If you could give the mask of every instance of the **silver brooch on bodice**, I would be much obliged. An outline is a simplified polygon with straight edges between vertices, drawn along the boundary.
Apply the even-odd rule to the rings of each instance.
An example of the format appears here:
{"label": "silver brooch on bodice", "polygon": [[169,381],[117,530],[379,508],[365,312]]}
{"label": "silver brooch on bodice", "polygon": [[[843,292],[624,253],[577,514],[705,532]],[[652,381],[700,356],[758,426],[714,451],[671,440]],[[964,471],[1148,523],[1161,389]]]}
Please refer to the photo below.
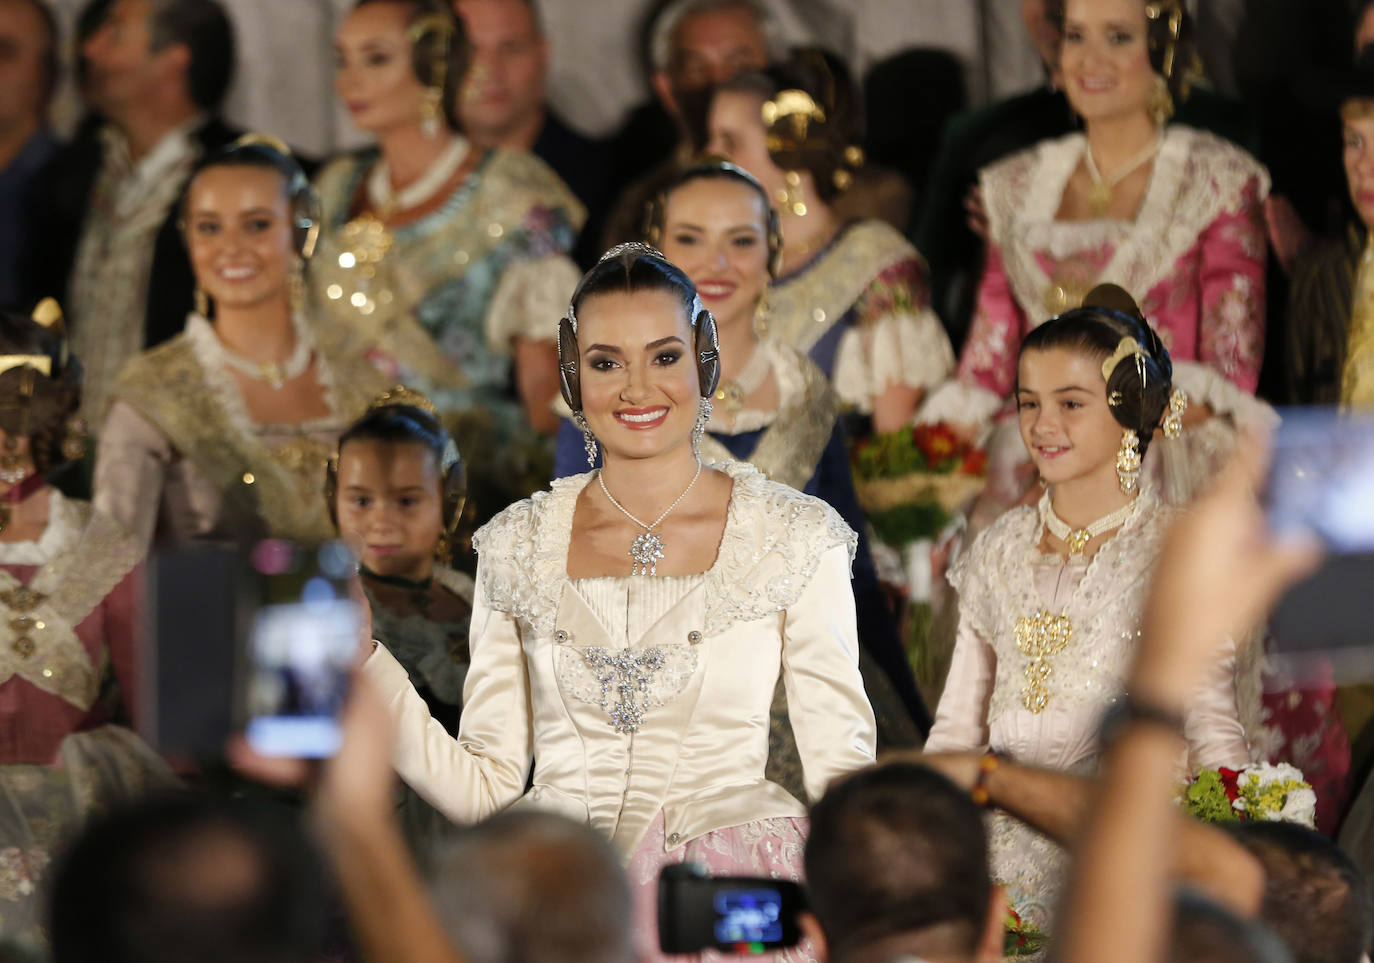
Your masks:
{"label": "silver brooch on bodice", "polygon": [[[655,645],[637,652],[631,649],[609,650],[600,646],[586,648],[583,654],[584,661],[594,675],[601,688],[600,705],[607,710],[614,730],[625,735],[637,733],[648,709],[661,704],[649,695],[649,689],[656,676],[666,665],[667,658],[663,649]],[[611,701],[613,689],[617,700],[613,705]]]}
{"label": "silver brooch on bodice", "polygon": [[702,462],[697,458],[697,468],[690,482],[679,496],[652,523],[646,524],[628,511],[608,490],[602,473],[598,471],[598,481],[603,492],[612,505],[636,525],[644,529],[633,541],[628,553],[634,563],[631,574],[656,576],[657,561],[664,557],[666,546],[661,536],[653,531],[682,501],[694,486],[702,471]]}

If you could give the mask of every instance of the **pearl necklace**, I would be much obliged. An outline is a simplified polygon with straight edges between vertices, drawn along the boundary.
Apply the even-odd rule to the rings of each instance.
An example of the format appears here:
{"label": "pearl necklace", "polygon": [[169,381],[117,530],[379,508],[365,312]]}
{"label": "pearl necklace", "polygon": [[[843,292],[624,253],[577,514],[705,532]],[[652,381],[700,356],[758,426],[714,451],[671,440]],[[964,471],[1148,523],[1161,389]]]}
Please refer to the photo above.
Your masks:
{"label": "pearl necklace", "polygon": [[1054,536],[1065,542],[1069,549],[1070,556],[1082,555],[1089,541],[1096,536],[1120,526],[1133,514],[1137,506],[1137,502],[1134,498],[1125,505],[1079,529],[1073,529],[1056,514],[1053,508],[1049,492],[1045,491],[1039,502],[1038,509],[1042,523]]}
{"label": "pearl necklace", "polygon": [[696,472],[688,485],[672,504],[651,524],[644,523],[632,514],[612,496],[604,482],[603,474],[598,471],[598,479],[601,489],[611,504],[636,525],[645,530],[634,539],[628,553],[634,562],[631,575],[645,575],[656,576],[656,562],[664,557],[665,547],[662,537],[652,531],[675,509],[693,488],[702,471],[702,463],[698,457]]}
{"label": "pearl necklace", "polygon": [[743,409],[745,400],[762,385],[771,369],[769,353],[761,343],[757,342],[748,362],[733,379],[727,380],[723,379],[715,394],[716,400],[722,403],[723,408],[732,415]]}
{"label": "pearl necklace", "polygon": [[414,208],[432,199],[453,176],[465,160],[469,149],[469,142],[461,136],[455,136],[450,144],[415,182],[399,190],[393,190],[388,162],[384,158],[378,159],[367,179],[367,192],[370,205],[383,219],[396,211]]}
{"label": "pearl necklace", "polygon": [[254,380],[267,382],[273,390],[280,390],[285,383],[299,377],[309,366],[313,353],[313,343],[301,318],[293,313],[292,324],[295,335],[295,345],[290,356],[283,362],[259,362],[248,359],[232,351],[216,336],[211,340],[219,350],[220,357],[227,366]]}
{"label": "pearl necklace", "polygon": [[1163,144],[1164,136],[1162,131],[1152,144],[1133,157],[1106,178],[1102,176],[1095,162],[1090,144],[1085,142],[1084,149],[1084,157],[1087,170],[1094,183],[1089,196],[1089,205],[1095,217],[1105,217],[1110,209],[1114,188],[1159,152]]}

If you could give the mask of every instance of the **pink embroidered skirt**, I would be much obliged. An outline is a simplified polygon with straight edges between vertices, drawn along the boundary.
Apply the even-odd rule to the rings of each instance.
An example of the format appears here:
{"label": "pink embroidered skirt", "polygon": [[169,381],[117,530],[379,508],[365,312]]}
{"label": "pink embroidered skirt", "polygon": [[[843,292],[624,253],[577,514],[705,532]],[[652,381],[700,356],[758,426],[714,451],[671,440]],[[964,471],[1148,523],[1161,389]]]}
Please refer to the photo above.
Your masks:
{"label": "pink embroidered skirt", "polygon": [[[756,876],[803,882],[803,853],[807,831],[807,821],[797,816],[764,819],[707,833],[672,852],[665,852],[664,818],[661,811],[651,824],[627,866],[634,904],[636,950],[642,963],[698,958],[715,961],[739,959],[708,951],[697,957],[667,956],[659,950],[657,920],[657,890],[659,871],[666,865],[692,861],[703,866],[712,874]],[[755,959],[769,959],[791,963],[817,963],[818,958],[807,940],[797,947]]]}

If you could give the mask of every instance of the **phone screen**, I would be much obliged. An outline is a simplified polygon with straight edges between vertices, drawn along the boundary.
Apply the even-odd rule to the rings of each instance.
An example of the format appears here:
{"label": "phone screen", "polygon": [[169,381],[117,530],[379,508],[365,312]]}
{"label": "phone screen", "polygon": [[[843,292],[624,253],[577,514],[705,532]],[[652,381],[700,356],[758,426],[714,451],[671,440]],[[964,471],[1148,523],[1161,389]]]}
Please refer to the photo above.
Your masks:
{"label": "phone screen", "polygon": [[347,695],[349,675],[358,649],[361,620],[360,606],[348,594],[346,578],[353,559],[337,541],[308,549],[278,540],[259,543],[252,552],[252,564],[261,582],[261,602],[249,626],[246,738],[263,755],[314,758],[328,757],[336,752],[341,738],[337,719]]}
{"label": "phone screen", "polygon": [[1276,435],[1265,501],[1270,528],[1279,539],[1299,532],[1316,536],[1325,544],[1328,554],[1316,573],[1291,588],[1279,602],[1269,622],[1278,666],[1286,669],[1294,684],[1306,678],[1334,677],[1339,684],[1374,680],[1374,670],[1368,614],[1368,595],[1374,583],[1374,418],[1345,414],[1330,408],[1285,409]]}
{"label": "phone screen", "polygon": [[716,890],[714,898],[716,917],[714,931],[717,945],[731,945],[738,952],[760,952],[768,947],[780,944],[785,939],[782,920],[783,900],[781,893],[775,889],[722,889]]}

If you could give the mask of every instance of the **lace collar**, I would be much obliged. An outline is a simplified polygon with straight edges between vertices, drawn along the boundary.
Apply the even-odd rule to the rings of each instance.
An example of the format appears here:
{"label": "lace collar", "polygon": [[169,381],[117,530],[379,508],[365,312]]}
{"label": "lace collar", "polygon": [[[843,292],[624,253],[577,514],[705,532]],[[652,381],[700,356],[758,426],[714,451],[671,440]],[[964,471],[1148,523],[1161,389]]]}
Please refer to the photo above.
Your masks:
{"label": "lace collar", "polygon": [[1082,132],[1051,140],[988,168],[982,178],[991,235],[1003,252],[1003,262],[1017,300],[1033,325],[1049,317],[1043,296],[1052,282],[1037,256],[1043,253],[1060,260],[1084,251],[1112,247],[1109,261],[1096,276],[1122,285],[1139,301],[1172,272],[1176,263],[1221,214],[1238,212],[1245,201],[1247,184],[1257,183],[1259,201],[1268,194],[1269,178],[1263,167],[1246,153],[1212,135],[1177,124],[1167,130],[1152,170],[1150,181],[1135,220],[1057,221],[1056,217],[1069,181],[1088,145]]}
{"label": "lace collar", "polygon": [[[717,559],[702,576],[706,584],[707,609],[704,631],[711,635],[739,621],[749,621],[786,608],[797,601],[826,549],[846,544],[852,562],[858,537],[826,503],[768,480],[756,469],[740,461],[715,464],[734,481]],[[572,527],[578,495],[595,476],[592,472],[553,481],[551,489],[506,509],[475,534],[472,542],[480,557],[479,578],[490,605],[530,625],[538,635],[549,635],[553,630],[561,584],[566,582]]]}
{"label": "lace collar", "polygon": [[74,507],[57,489],[49,487],[49,517],[42,535],[36,540],[9,542],[0,540],[0,565],[42,565],[47,563],[64,547],[72,542],[80,534]]}
{"label": "lace collar", "polygon": [[[340,419],[332,368],[319,350],[313,352],[315,376],[322,389],[329,414],[294,425],[259,425],[251,418],[241,392],[224,359],[224,349],[208,320],[195,311],[187,316],[185,335],[204,374],[205,385],[220,404],[228,422],[245,435],[251,436],[288,430],[295,434],[337,429]],[[297,314],[292,320],[298,338],[311,339],[308,324]]]}

